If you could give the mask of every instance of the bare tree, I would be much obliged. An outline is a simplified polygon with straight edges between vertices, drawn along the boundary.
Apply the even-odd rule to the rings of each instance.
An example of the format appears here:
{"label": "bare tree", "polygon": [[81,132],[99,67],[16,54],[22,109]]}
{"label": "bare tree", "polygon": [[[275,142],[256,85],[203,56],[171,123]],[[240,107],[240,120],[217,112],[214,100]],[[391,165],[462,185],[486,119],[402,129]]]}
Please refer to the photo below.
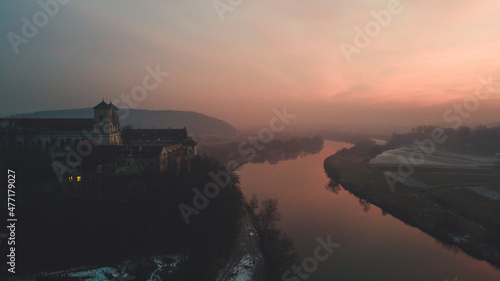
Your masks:
{"label": "bare tree", "polygon": [[280,220],[280,214],[278,208],[278,200],[276,199],[267,199],[261,203],[261,209],[258,216],[261,227],[261,229],[264,233],[271,229],[275,228],[275,226],[276,222]]}
{"label": "bare tree", "polygon": [[252,197],[250,201],[249,202],[249,206],[252,212],[253,213],[258,207],[259,199],[258,201],[258,196],[256,194],[252,194]]}
{"label": "bare tree", "polygon": [[294,250],[294,242],[292,238],[282,232],[278,229],[272,229],[264,234],[263,245],[263,254],[266,261],[266,266],[265,270],[268,280],[281,280],[282,274],[294,264],[297,262],[298,257]]}

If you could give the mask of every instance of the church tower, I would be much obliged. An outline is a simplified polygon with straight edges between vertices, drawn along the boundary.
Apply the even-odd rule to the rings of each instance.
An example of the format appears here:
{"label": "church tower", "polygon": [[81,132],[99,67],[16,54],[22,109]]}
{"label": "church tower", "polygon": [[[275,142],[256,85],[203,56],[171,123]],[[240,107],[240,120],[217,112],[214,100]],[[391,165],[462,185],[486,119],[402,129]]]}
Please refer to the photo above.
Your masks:
{"label": "church tower", "polygon": [[121,145],[120,129],[119,114],[119,110],[116,106],[111,103],[107,104],[103,101],[94,107],[94,139],[98,141],[100,145]]}

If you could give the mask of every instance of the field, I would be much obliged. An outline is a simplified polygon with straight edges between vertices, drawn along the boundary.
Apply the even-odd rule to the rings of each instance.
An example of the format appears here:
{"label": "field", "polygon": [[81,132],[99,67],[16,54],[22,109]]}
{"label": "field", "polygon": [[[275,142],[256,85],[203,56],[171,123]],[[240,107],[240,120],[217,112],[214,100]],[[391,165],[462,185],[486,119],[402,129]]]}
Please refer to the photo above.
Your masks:
{"label": "field", "polygon": [[486,260],[500,268],[500,173],[495,166],[481,167],[469,167],[423,166],[415,167],[410,176],[414,181],[423,184],[416,187],[411,184],[406,184],[399,181],[391,188],[387,178],[384,174],[388,172],[398,175],[398,165],[387,163],[383,165],[374,165],[369,163],[372,157],[363,157],[359,155],[350,155],[349,151],[331,156],[325,160],[325,170],[330,177],[340,183],[342,187],[357,196],[368,201],[408,224],[416,227],[449,245],[457,246],[474,257]]}

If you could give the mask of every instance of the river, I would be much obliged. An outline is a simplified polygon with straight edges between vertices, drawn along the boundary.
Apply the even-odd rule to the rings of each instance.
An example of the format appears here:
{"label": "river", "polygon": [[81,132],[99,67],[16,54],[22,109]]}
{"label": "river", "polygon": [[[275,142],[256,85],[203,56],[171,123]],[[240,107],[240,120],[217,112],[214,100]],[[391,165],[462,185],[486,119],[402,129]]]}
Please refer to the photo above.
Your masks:
{"label": "river", "polygon": [[295,247],[301,261],[314,255],[314,251],[319,244],[317,238],[325,240],[330,236],[332,242],[341,244],[326,260],[317,262],[317,268],[313,267],[315,263],[306,263],[310,272],[304,271],[303,280],[334,281],[442,281],[447,280],[452,281],[500,281],[500,271],[486,262],[477,260],[455,248],[445,247],[435,239],[416,228],[407,225],[392,216],[383,214],[380,208],[372,205],[365,211],[358,198],[342,189],[337,195],[324,187],[329,181],[323,169],[324,159],[350,144],[338,142],[326,141],[324,147],[320,153],[293,160],[282,161],[277,164],[246,164],[240,174],[241,186],[246,198],[250,198],[252,194],[257,194],[259,199],[278,198],[281,217],[278,227],[295,240]]}

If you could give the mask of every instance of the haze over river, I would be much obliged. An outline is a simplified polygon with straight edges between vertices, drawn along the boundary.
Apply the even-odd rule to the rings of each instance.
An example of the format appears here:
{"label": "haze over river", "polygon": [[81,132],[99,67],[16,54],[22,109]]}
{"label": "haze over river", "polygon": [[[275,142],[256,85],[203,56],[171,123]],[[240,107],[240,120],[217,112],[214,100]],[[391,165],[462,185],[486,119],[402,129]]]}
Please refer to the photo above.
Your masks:
{"label": "haze over river", "polygon": [[332,242],[342,244],[329,257],[326,261],[319,262],[317,270],[311,273],[307,280],[316,281],[378,281],[441,281],[446,280],[471,281],[489,281],[500,280],[500,271],[486,262],[477,260],[456,249],[449,249],[418,229],[407,225],[390,215],[383,215],[381,209],[372,204],[366,213],[358,198],[342,189],[338,195],[325,188],[329,181],[323,169],[324,159],[350,144],[338,142],[326,141],[324,148],[320,153],[293,160],[282,161],[274,165],[266,164],[247,164],[240,173],[242,190],[246,197],[250,198],[252,194],[257,194],[260,200],[271,198],[278,198],[281,217],[278,227],[295,240],[295,246],[301,261],[305,258],[313,256],[313,252],[318,245],[317,238],[326,239],[330,234]]}

